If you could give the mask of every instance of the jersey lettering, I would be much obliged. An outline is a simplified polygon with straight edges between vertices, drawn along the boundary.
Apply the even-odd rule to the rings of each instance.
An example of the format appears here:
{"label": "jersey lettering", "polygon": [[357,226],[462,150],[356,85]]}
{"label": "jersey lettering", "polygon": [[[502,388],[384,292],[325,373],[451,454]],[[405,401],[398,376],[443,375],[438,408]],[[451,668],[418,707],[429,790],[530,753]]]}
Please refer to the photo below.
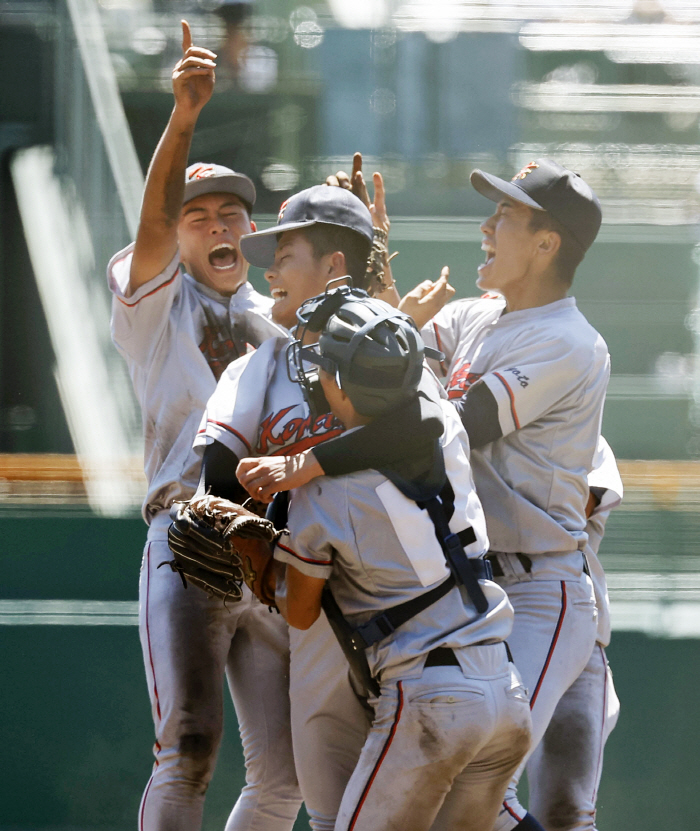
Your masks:
{"label": "jersey lettering", "polygon": [[268,416],[262,420],[256,453],[262,456],[286,453],[293,449],[297,452],[317,444],[320,440],[324,440],[343,431],[342,425],[330,413],[317,417],[313,422],[310,416],[294,418],[284,422],[285,417],[294,409],[296,405],[292,405]]}
{"label": "jersey lettering", "polygon": [[474,373],[470,372],[471,362],[466,362],[459,367],[453,373],[447,386],[447,393],[449,399],[461,398],[472,385],[481,377],[483,373]]}
{"label": "jersey lettering", "polygon": [[515,377],[522,389],[528,386],[530,380],[528,376],[527,376],[518,369],[514,367],[506,368],[505,372],[512,373]]}

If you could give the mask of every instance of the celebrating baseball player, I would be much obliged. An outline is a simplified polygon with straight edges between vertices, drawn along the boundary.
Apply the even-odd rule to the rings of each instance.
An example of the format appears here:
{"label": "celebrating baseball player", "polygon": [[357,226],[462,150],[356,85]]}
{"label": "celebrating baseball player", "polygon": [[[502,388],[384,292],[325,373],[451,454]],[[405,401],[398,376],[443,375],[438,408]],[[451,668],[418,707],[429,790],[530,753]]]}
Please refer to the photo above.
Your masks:
{"label": "celebrating baseball player", "polygon": [[[351,432],[340,437],[343,427],[323,405],[312,414],[298,384],[291,379],[287,353],[290,337],[268,339],[257,351],[229,364],[207,406],[196,445],[204,448],[200,490],[237,503],[248,496],[236,477],[236,464],[242,457],[291,455],[334,438],[342,457],[361,460],[364,441]],[[283,204],[276,227],[243,237],[240,247],[249,262],[264,268],[275,303],[271,312],[275,323],[296,329],[297,311],[302,303],[324,291],[329,282],[364,285],[367,274],[367,261],[374,239],[373,222],[381,222],[383,195],[380,179],[375,181],[375,201],[372,212],[349,190],[322,185],[297,193]],[[365,741],[371,714],[351,684],[347,662],[324,615],[307,631],[291,630],[290,700],[294,754],[300,786],[314,830],[333,829],[341,799]],[[439,406],[430,396],[418,395],[394,413],[398,420],[380,423],[379,441],[386,443],[386,437],[400,421],[405,439],[400,449],[390,448],[383,461],[395,462],[410,444],[420,461],[431,454],[435,439],[442,433],[444,420]],[[382,456],[375,447],[374,458]]]}
{"label": "celebrating baseball player", "polygon": [[171,504],[192,497],[198,482],[201,461],[191,447],[206,403],[227,363],[277,328],[266,317],[272,302],[258,295],[247,282],[248,265],[241,254],[240,237],[256,228],[250,218],[256,188],[248,177],[217,165],[195,164],[185,169],[194,126],[214,87],[215,54],[192,45],[189,27],[183,21],[183,55],[173,71],[174,109],[148,171],[137,241],[113,258],[107,271],[113,296],[112,338],[127,363],[143,413],[148,491],[142,512],[149,528],[140,577],[140,633],[155,729],[155,765],[139,809],[139,829],[196,831],[201,825],[204,798],[214,768],[222,732],[224,675],[228,680],[241,731],[246,767],[246,784],[226,825],[228,831],[251,829],[286,831],[293,826],[301,801],[294,769],[290,736],[287,675],[288,643],[287,625],[245,589],[240,602],[225,605],[197,589],[184,590],[179,574],[158,566],[172,559],[167,540]]}
{"label": "celebrating baseball player", "polygon": [[[514,630],[508,641],[530,693],[533,724],[533,749],[538,745],[561,697],[586,670],[596,641],[596,601],[585,558],[588,481],[598,440],[610,361],[604,341],[581,315],[568,291],[577,267],[600,229],[601,213],[597,197],[580,177],[548,159],[531,162],[509,182],[476,170],[472,175],[473,186],[498,204],[495,214],[482,224],[486,262],[480,267],[477,285],[488,292],[482,299],[451,302],[423,329],[425,340],[443,352],[446,358],[436,368],[445,377],[448,396],[456,406],[471,441],[474,478],[485,511],[491,547],[489,555],[498,582],[505,588],[515,609]],[[293,466],[257,464],[245,473],[245,484],[261,498],[286,487],[298,487],[314,475],[338,472],[327,462],[333,447],[329,444],[305,453]],[[500,831],[539,829],[541,825],[517,803],[516,790],[524,763],[512,780],[496,828]],[[563,809],[551,789],[542,788],[538,809],[550,828],[577,828],[582,809],[572,803]],[[587,706],[591,713],[600,697],[591,696]],[[530,787],[537,775],[536,764],[529,772]],[[594,812],[588,809],[588,827],[594,827]]]}
{"label": "celebrating baseball player", "polygon": [[[285,615],[292,626],[306,631],[320,617],[322,604],[335,628],[343,622],[351,634],[345,648],[357,648],[366,658],[369,674],[376,682],[373,724],[342,800],[335,829],[428,831],[440,808],[444,828],[491,830],[509,779],[530,744],[528,699],[503,643],[510,630],[512,611],[504,590],[488,579],[491,571],[482,557],[488,547],[485,522],[470,473],[467,436],[454,410],[445,402],[445,432],[426,468],[409,480],[395,470],[318,479],[292,492],[288,517],[289,541],[279,542],[274,556],[286,564]],[[295,343],[297,379],[312,403],[318,366],[320,384],[333,413],[349,430],[364,425],[414,395],[423,372],[424,345],[411,318],[350,290],[338,289],[302,307],[298,314],[308,327],[324,326],[314,348]]]}

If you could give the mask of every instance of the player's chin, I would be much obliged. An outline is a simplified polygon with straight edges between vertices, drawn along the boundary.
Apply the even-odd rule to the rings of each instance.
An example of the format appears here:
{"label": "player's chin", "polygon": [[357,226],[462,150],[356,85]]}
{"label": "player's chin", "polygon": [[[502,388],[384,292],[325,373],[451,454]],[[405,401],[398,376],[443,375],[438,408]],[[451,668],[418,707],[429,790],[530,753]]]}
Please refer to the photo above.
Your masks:
{"label": "player's chin", "polygon": [[241,285],[246,281],[247,275],[247,264],[238,262],[234,267],[227,269],[216,269],[211,267],[207,270],[207,274],[209,285],[222,295],[230,295],[236,292]]}
{"label": "player's chin", "polygon": [[284,298],[276,299],[271,311],[271,315],[273,322],[286,328],[291,329],[297,324],[296,313],[296,307],[293,301],[287,295]]}

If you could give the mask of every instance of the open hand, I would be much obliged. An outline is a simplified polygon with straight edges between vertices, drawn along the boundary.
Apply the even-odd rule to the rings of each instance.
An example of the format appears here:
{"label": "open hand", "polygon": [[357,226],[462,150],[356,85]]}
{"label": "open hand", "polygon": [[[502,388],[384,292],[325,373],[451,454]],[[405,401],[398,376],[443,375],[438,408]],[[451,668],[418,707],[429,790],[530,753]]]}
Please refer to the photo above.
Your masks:
{"label": "open hand", "polygon": [[198,114],[211,97],[214,88],[215,80],[216,55],[207,49],[193,46],[190,28],[187,20],[182,20],[182,57],[175,66],[172,73],[173,92],[175,97],[176,107]]}
{"label": "open hand", "polygon": [[356,152],[353,157],[353,167],[350,175],[341,170],[325,179],[327,185],[340,187],[352,191],[368,208],[372,216],[373,225],[389,233],[390,223],[386,210],[385,191],[383,179],[380,173],[376,172],[373,175],[374,199],[371,203],[362,168],[363,161],[361,153]]}
{"label": "open hand", "polygon": [[441,272],[440,278],[435,282],[428,280],[422,282],[404,296],[399,304],[399,309],[412,317],[416,325],[420,329],[451,299],[455,292],[455,288],[449,283],[449,267],[445,266]]}

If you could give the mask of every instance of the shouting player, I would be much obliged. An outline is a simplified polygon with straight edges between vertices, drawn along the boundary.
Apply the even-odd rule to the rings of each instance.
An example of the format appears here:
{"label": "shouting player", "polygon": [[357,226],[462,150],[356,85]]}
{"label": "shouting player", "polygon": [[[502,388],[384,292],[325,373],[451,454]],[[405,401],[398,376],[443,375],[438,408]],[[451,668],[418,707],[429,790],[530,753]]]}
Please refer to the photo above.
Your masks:
{"label": "shouting player", "polygon": [[113,339],[127,363],[143,413],[148,491],[143,512],[149,527],[140,578],[140,633],[156,735],[154,768],[140,804],[139,828],[146,831],[195,831],[201,826],[204,797],[214,769],[222,732],[224,675],[228,680],[240,726],[246,766],[246,784],[227,823],[227,831],[288,831],[293,825],[300,803],[291,749],[287,681],[288,645],[287,626],[246,591],[242,602],[225,606],[197,590],[185,591],[178,575],[159,565],[171,559],[166,539],[172,502],[189,499],[196,489],[201,461],[191,447],[206,403],[227,363],[246,351],[246,342],[256,343],[254,332],[275,328],[266,317],[272,302],[258,295],[247,282],[248,265],[241,254],[240,237],[255,228],[250,216],[256,192],[250,178],[215,164],[185,165],[197,118],[213,92],[215,54],[192,45],[189,28],[183,20],[183,56],[173,71],[174,109],[148,171],[137,241],[111,259],[108,282],[114,294],[112,325]]}

